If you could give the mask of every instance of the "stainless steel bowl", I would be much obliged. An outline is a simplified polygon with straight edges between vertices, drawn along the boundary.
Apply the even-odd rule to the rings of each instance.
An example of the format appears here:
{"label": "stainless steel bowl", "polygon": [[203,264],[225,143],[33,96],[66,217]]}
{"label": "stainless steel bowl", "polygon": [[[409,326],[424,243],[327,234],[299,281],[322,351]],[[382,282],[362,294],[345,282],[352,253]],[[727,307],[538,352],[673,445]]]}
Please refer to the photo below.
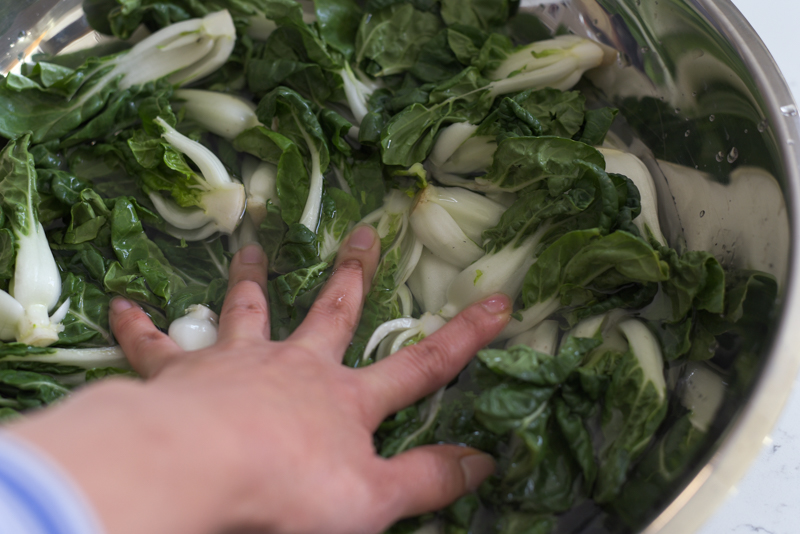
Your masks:
{"label": "stainless steel bowl", "polygon": [[[522,0],[520,11],[534,13],[552,27],[564,24],[573,31],[604,43],[619,51],[618,64],[591,76],[596,97],[619,106],[625,119],[615,131],[616,139],[645,161],[657,182],[661,222],[672,245],[684,240],[690,248],[711,250],[726,266],[767,270],[780,280],[779,307],[773,327],[764,333],[763,348],[751,368],[728,393],[715,421],[713,436],[673,493],[651,511],[642,533],[687,534],[696,531],[722,502],[756,456],[785,403],[800,365],[800,330],[800,299],[798,253],[791,237],[799,234],[800,186],[800,121],[792,95],[766,48],[744,18],[728,0],[577,0],[555,3],[550,0]],[[81,0],[18,0],[0,5],[0,72],[7,73],[36,53],[54,54],[91,46],[108,40],[90,30],[81,10]],[[643,120],[643,105],[649,106],[648,120]]]}

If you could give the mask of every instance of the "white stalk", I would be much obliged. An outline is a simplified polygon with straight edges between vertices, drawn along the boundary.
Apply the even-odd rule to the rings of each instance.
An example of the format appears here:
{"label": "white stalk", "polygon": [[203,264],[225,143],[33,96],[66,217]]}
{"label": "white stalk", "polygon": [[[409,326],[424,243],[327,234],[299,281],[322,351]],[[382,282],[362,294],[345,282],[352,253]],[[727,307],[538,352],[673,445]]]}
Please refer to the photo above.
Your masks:
{"label": "white stalk", "polygon": [[647,381],[653,383],[659,396],[663,400],[666,395],[666,385],[663,372],[664,364],[660,346],[654,335],[644,323],[634,318],[623,322],[618,325],[619,329],[627,339],[631,352],[635,355],[645,375]]}
{"label": "white stalk", "polygon": [[248,156],[243,167],[243,181],[247,197],[247,212],[255,225],[259,226],[266,217],[267,213],[267,204],[271,203],[276,206],[280,206],[277,190],[277,167],[271,163],[258,161]]}
{"label": "white stalk", "polygon": [[377,327],[370,338],[365,349],[362,360],[366,361],[372,353],[384,339],[393,334],[411,329],[419,326],[419,320],[409,317],[404,317],[386,322]]}
{"label": "white stalk", "polygon": [[[15,271],[9,287],[9,295],[19,303],[24,311],[16,324],[16,338],[19,342],[41,347],[50,345],[58,340],[58,334],[64,329],[59,321],[50,321],[49,312],[55,307],[61,295],[61,277],[41,223],[34,223],[31,216],[31,224],[27,229],[27,235],[20,232],[15,232],[17,240],[17,256],[15,262]],[[12,315],[19,309],[12,306]]]}
{"label": "white stalk", "polygon": [[205,213],[201,210],[194,208],[185,208],[180,206],[172,200],[165,199],[155,192],[152,192],[148,195],[153,203],[156,210],[166,222],[175,228],[182,230],[193,230],[205,226],[209,221]]}
{"label": "white stalk", "polygon": [[428,430],[434,423],[441,407],[444,394],[446,388],[442,387],[438,391],[428,398],[425,414],[425,422],[414,432],[408,436],[406,438],[399,447],[398,452],[401,452],[407,449],[413,442],[416,438]]}
{"label": "white stalk", "polygon": [[[547,228],[543,227],[517,247],[515,242],[510,243],[498,251],[485,255],[465,269],[454,278],[447,290],[447,303],[442,309],[442,314],[446,317],[452,317],[470,305],[499,292],[508,295],[513,301],[520,291],[527,271],[535,262],[534,251]],[[534,324],[516,333],[520,333],[535,325]]]}
{"label": "white stalk", "polygon": [[441,168],[467,139],[471,138],[477,130],[479,126],[464,122],[459,123],[455,123],[443,129],[437,138],[433,148],[429,157],[430,162],[436,167]]}
{"label": "white stalk", "polygon": [[468,139],[461,145],[441,167],[441,171],[447,173],[462,174],[485,173],[491,167],[497,147],[496,138],[487,136],[476,136]]}
{"label": "white stalk", "polygon": [[610,173],[622,174],[629,178],[636,186],[639,191],[641,199],[641,213],[633,221],[645,239],[650,232],[656,240],[663,245],[667,244],[665,237],[661,231],[658,216],[658,197],[652,176],[644,163],[638,158],[632,154],[609,148],[596,147],[604,156],[606,163],[606,171]]}
{"label": "white stalk", "polygon": [[313,232],[316,232],[320,214],[323,186],[323,176],[321,170],[321,165],[319,152],[305,129],[301,128],[302,133],[310,152],[312,165],[309,186],[309,195],[299,222]]}
{"label": "white stalk", "polygon": [[177,104],[185,113],[186,118],[193,121],[212,133],[229,140],[234,139],[243,132],[261,124],[255,113],[256,105],[245,99],[225,93],[193,89],[181,89],[174,92],[174,98],[178,100]]}
{"label": "white stalk", "polygon": [[130,369],[130,366],[120,346],[116,345],[107,347],[70,349],[57,348],[52,354],[16,356],[5,356],[0,361],[18,361],[51,363],[81,367],[85,369],[112,367],[123,369]]}
{"label": "white stalk", "polygon": [[536,351],[554,356],[558,345],[559,326],[557,321],[551,320],[545,320],[535,327],[529,330],[511,338],[507,341],[505,347],[508,348],[518,345],[525,345]]}
{"label": "white stalk", "polygon": [[368,102],[377,85],[368,86],[356,77],[349,64],[345,63],[345,67],[338,72],[343,81],[343,85],[348,104],[355,120],[355,126],[359,126],[368,112]]}
{"label": "white stalk", "polygon": [[442,260],[425,247],[416,266],[407,283],[414,297],[424,312],[438,313],[447,302],[447,289],[455,278],[461,272],[459,268]]}
{"label": "white stalk", "polygon": [[491,94],[495,96],[528,89],[540,89],[546,87],[551,87],[562,90],[570,89],[577,83],[585,71],[603,64],[606,54],[601,46],[587,39],[572,35],[565,35],[548,40],[536,42],[524,47],[507,57],[497,69],[489,74],[490,78],[496,81],[491,84]]}
{"label": "white stalk", "polygon": [[258,41],[266,41],[277,28],[277,24],[263,15],[261,14],[251,16],[248,21],[249,22],[246,34],[251,38]]}
{"label": "white stalk", "polygon": [[506,209],[504,206],[479,194],[461,188],[445,187],[436,187],[429,184],[420,194],[420,202],[424,197],[425,201],[433,202],[443,207],[469,238],[476,243],[482,243],[482,235],[484,231],[497,225]]}
{"label": "white stalk", "polygon": [[687,367],[682,389],[681,402],[691,412],[689,419],[695,428],[703,432],[708,430],[724,398],[726,385],[718,374],[701,364],[692,362]]}
{"label": "white stalk", "polygon": [[560,303],[557,298],[553,298],[546,301],[538,303],[520,312],[522,316],[521,320],[512,319],[496,338],[496,340],[505,340],[521,334],[542,322],[560,307]]}
{"label": "white stalk", "polygon": [[410,216],[410,222],[417,239],[442,260],[462,268],[466,267],[484,255],[484,250],[469,238],[442,206],[435,203],[420,199],[415,206]]}
{"label": "white stalk", "polygon": [[208,14],[205,18],[192,19],[171,25],[151,35],[140,42],[121,58],[109,78],[125,75],[119,83],[120,88],[124,89],[168,76],[169,81],[176,85],[185,85],[202,78],[218,69],[226,62],[235,44],[236,33],[232,18],[226,10]]}
{"label": "white stalk", "polygon": [[182,350],[191,351],[201,350],[216,344],[218,329],[219,316],[205,306],[197,304],[188,307],[186,315],[173,321],[169,327],[168,334]]}
{"label": "white stalk", "polygon": [[231,254],[235,254],[239,250],[249,243],[253,243],[258,242],[257,228],[249,217],[245,217],[234,233],[229,236],[228,246],[228,250]]}
{"label": "white stalk", "polygon": [[17,325],[24,314],[24,309],[21,304],[5,291],[0,290],[0,341],[13,341],[16,339]]}
{"label": "white stalk", "polygon": [[170,224],[173,228],[185,232],[170,232],[177,237],[190,236],[194,239],[202,239],[217,231],[230,235],[239,223],[245,210],[246,196],[243,185],[233,181],[222,163],[209,149],[181,134],[159,117],[155,122],[163,129],[162,137],[176,150],[184,154],[196,164],[200,171],[200,181],[199,186],[205,189],[201,200],[202,208],[180,208],[188,211],[180,211],[167,200],[156,205],[156,209]]}

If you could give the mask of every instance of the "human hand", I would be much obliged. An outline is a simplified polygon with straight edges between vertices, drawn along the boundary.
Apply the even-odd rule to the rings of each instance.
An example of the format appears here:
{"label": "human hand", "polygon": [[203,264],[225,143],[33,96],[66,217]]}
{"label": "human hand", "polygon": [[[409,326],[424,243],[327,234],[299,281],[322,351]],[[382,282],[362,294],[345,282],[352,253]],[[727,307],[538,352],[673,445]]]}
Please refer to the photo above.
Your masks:
{"label": "human hand", "polygon": [[266,257],[257,245],[247,246],[235,256],[231,266],[229,289],[220,317],[219,339],[212,348],[186,353],[156,328],[142,310],[121,298],[112,302],[111,325],[132,366],[147,379],[142,383],[114,380],[89,388],[62,405],[12,427],[13,431],[46,451],[64,466],[87,494],[110,533],[216,533],[245,528],[277,533],[378,533],[399,518],[439,509],[476,487],[495,467],[490,457],[454,444],[419,447],[387,460],[376,455],[371,434],[387,416],[446,385],[508,322],[510,307],[507,297],[497,296],[470,307],[430,337],[362,370],[343,367],[340,362],[358,323],[362,302],[377,266],[380,244],[372,227],[358,227],[342,246],[332,275],[302,325],[285,342],[270,342],[266,288]]}

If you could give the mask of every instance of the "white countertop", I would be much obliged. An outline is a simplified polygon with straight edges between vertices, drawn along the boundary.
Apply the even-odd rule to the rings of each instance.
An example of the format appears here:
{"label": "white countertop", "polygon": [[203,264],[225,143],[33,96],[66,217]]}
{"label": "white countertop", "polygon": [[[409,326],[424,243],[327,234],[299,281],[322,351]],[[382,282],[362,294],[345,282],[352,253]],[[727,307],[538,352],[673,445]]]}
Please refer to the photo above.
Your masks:
{"label": "white countertop", "polygon": [[[760,456],[726,502],[697,534],[800,534],[800,385],[798,380],[786,407],[775,429],[766,441]],[[800,102],[800,26],[800,0],[733,0],[733,2],[751,23],[771,52],[794,94],[796,102]]]}

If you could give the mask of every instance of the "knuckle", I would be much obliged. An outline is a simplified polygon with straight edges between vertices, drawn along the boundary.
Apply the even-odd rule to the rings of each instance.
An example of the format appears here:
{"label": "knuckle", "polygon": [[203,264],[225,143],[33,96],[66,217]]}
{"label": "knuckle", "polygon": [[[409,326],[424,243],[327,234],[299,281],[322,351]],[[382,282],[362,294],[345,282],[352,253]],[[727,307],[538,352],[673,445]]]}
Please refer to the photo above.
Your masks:
{"label": "knuckle", "polygon": [[451,360],[450,353],[442,343],[435,340],[422,340],[424,341],[410,348],[405,356],[408,367],[415,373],[421,377],[426,378],[439,378],[448,374],[451,367]]}
{"label": "knuckle", "polygon": [[344,292],[334,291],[329,291],[319,299],[315,305],[316,311],[329,323],[338,329],[340,328],[347,331],[353,331],[358,323],[358,319],[360,315],[360,301],[356,301],[352,296]]}
{"label": "knuckle", "polygon": [[142,354],[146,351],[149,351],[155,345],[161,342],[164,338],[164,334],[156,330],[151,330],[139,334],[133,342],[133,349],[135,354]]}
{"label": "knuckle", "polygon": [[259,286],[252,282],[246,281],[238,283],[225,300],[223,313],[228,316],[263,315],[267,313],[267,304]]}

